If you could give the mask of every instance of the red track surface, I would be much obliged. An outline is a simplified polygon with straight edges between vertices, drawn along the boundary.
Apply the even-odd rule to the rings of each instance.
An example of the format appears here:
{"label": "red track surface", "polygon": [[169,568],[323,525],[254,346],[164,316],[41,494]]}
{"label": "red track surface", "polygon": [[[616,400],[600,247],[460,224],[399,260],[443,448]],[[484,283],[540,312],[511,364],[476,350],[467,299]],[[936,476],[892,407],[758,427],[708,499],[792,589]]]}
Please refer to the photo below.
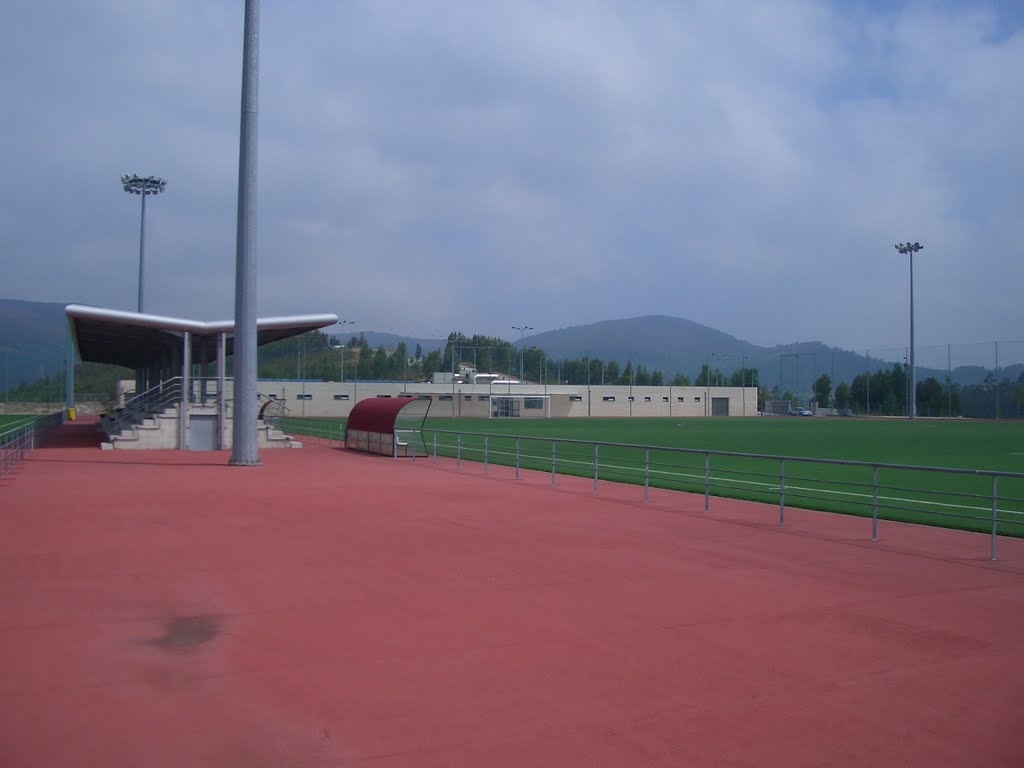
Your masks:
{"label": "red track surface", "polygon": [[703,498],[656,492],[644,506],[639,489],[603,485],[595,498],[587,481],[530,474],[517,483],[507,468],[416,464],[309,444],[301,450],[264,451],[260,468],[228,468],[226,453],[98,451],[89,423],[68,425],[0,485],[0,766],[73,766],[1004,766],[1024,766],[1024,541],[1000,540],[1000,562],[989,563],[986,537],[883,522],[877,545],[866,521],[792,510],[779,530],[776,508],[712,500],[712,515],[703,515]]}

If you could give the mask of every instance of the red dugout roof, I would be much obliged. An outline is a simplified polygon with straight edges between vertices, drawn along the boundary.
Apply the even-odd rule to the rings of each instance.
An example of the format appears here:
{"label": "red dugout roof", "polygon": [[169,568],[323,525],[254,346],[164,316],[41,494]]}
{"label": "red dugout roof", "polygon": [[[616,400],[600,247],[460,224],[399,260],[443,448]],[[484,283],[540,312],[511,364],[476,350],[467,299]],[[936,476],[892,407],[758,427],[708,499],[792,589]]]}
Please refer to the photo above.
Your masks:
{"label": "red dugout roof", "polygon": [[353,407],[348,418],[347,429],[351,431],[363,431],[386,434],[394,434],[395,421],[403,408],[410,403],[417,402],[418,398],[412,397],[399,397],[395,398],[373,398],[360,401]]}

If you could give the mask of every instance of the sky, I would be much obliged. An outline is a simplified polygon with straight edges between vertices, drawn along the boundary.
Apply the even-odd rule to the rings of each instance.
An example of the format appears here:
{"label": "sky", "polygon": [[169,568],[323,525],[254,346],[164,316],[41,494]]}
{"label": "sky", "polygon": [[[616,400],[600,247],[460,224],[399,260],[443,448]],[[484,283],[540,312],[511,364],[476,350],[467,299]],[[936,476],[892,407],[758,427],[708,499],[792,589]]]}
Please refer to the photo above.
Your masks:
{"label": "sky", "polygon": [[[260,316],[330,312],[353,322],[344,331],[373,329],[433,339],[455,330],[518,340],[517,325],[541,331],[651,313],[683,317],[763,346],[814,340],[851,349],[906,345],[909,338],[909,259],[894,250],[895,242],[918,241],[925,247],[913,260],[917,345],[1024,339],[1024,182],[1024,5],[1012,0],[911,2],[500,0],[306,0],[262,4],[260,20],[257,254]],[[165,177],[166,192],[146,200],[146,312],[205,320],[233,318],[243,2],[220,0],[6,0],[0,40],[3,170],[0,176],[0,297],[136,309],[140,198],[122,191],[122,174]]]}

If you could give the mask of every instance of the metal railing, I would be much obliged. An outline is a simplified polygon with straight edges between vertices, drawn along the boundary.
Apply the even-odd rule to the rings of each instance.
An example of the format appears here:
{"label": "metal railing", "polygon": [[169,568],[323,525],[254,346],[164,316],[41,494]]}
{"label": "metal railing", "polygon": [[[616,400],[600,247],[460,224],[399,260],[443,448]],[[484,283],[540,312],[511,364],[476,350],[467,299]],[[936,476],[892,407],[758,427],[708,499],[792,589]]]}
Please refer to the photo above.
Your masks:
{"label": "metal railing", "polygon": [[183,381],[181,377],[176,377],[161,382],[147,390],[134,396],[101,417],[101,426],[108,435],[117,435],[128,429],[133,429],[148,419],[163,413],[166,409],[177,406],[181,402]]}
{"label": "metal railing", "polygon": [[36,448],[40,446],[45,440],[63,421],[63,412],[58,412],[42,418],[28,417],[24,423],[0,432],[0,477],[4,477],[9,473]]}
{"label": "metal railing", "polygon": [[787,506],[860,516],[871,519],[871,540],[878,541],[879,519],[983,532],[991,535],[990,559],[997,559],[997,536],[1024,536],[1024,473],[922,466],[602,442],[425,429],[434,465],[439,455],[454,458],[458,470],[464,459],[479,462],[485,475],[490,463],[514,467],[516,480],[521,478],[521,468],[550,472],[552,487],[562,474],[592,478],[594,494],[598,493],[601,480],[642,486],[643,501],[648,502],[651,487],[702,494],[704,513],[711,513],[711,497],[727,497],[778,504],[778,525],[784,525]]}

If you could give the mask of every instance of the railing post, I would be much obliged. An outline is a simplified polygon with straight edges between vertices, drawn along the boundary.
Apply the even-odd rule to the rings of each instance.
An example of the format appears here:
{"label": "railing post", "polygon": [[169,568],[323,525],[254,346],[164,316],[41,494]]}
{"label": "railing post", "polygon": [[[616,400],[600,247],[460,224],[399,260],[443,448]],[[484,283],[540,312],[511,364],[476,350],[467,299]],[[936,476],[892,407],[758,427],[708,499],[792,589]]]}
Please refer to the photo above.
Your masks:
{"label": "railing post", "polygon": [[705,482],[704,505],[704,512],[708,514],[709,510],[710,484],[710,452],[705,452]]}
{"label": "railing post", "polygon": [[998,520],[997,503],[998,497],[997,480],[997,476],[993,475],[992,478],[992,525],[991,554],[990,559],[993,561],[997,560],[997,528]]}
{"label": "railing post", "polygon": [[645,447],[644,452],[644,501],[646,504],[649,500],[649,447]]}
{"label": "railing post", "polygon": [[779,513],[779,524],[781,527],[784,523],[784,514],[785,504],[784,500],[785,496],[785,484],[784,459],[780,459],[780,490]]}
{"label": "railing post", "polygon": [[517,480],[520,479],[520,439],[517,437],[515,441],[515,477]]}
{"label": "railing post", "polygon": [[598,493],[599,465],[599,445],[595,443],[594,448],[594,470],[593,491],[594,495]]}
{"label": "railing post", "polygon": [[483,473],[486,475],[488,472],[488,451],[489,445],[488,440],[488,436],[484,436],[484,450]]}
{"label": "railing post", "polygon": [[436,431],[433,435],[433,465],[436,466],[437,464],[437,435]]}
{"label": "railing post", "polygon": [[457,469],[461,469],[461,433],[457,435]]}
{"label": "railing post", "polygon": [[551,482],[552,486],[556,486],[556,448],[557,444],[554,440],[552,443],[552,461],[551,478]]}
{"label": "railing post", "polygon": [[878,525],[878,466],[873,467],[872,498],[872,541],[877,543],[878,539],[877,527]]}

